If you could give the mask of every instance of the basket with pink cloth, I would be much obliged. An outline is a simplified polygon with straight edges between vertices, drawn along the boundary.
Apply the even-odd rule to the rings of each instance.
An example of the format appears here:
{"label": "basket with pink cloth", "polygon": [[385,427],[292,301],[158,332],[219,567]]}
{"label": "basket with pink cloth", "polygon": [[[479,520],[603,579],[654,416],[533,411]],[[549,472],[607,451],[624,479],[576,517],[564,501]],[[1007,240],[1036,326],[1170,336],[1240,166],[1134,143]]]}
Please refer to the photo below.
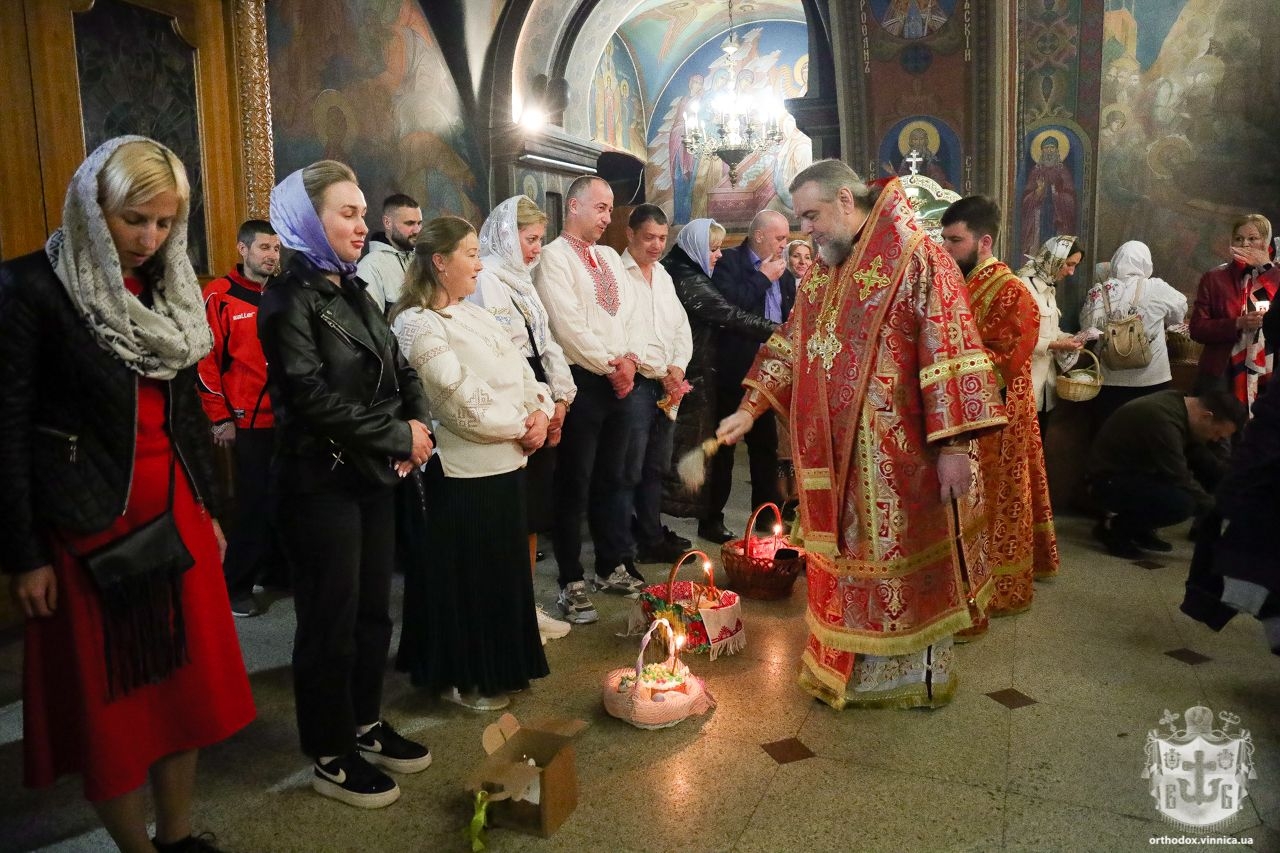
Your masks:
{"label": "basket with pink cloth", "polygon": [[[660,729],[675,725],[692,715],[705,713],[715,707],[715,700],[701,679],[693,675],[678,657],[684,635],[678,635],[666,618],[658,617],[643,635],[635,667],[617,668],[607,674],[602,685],[603,704],[609,714],[642,729]],[[659,634],[668,652],[667,657],[661,661],[646,662],[646,650],[655,634]]]}

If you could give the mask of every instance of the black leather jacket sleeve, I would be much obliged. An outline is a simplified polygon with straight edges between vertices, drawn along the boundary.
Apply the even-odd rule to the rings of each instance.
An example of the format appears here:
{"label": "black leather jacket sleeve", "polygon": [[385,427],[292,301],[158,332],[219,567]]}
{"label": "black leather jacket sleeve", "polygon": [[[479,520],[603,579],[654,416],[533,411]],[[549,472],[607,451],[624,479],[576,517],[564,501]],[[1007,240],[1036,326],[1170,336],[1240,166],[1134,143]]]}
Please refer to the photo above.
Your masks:
{"label": "black leather jacket sleeve", "polygon": [[682,264],[673,264],[668,271],[672,273],[676,292],[691,322],[719,328],[761,342],[766,341],[776,328],[774,324],[762,316],[743,309],[727,300],[700,269],[695,271]]}
{"label": "black leather jacket sleeve", "polygon": [[0,268],[0,521],[0,567],[6,573],[26,572],[51,563],[50,549],[43,536],[38,535],[34,515],[31,461],[33,457],[31,446],[39,328],[38,314],[26,297],[28,290],[6,265]]}
{"label": "black leather jacket sleeve", "polygon": [[[412,432],[398,405],[376,405],[385,399],[357,398],[353,395],[339,393],[331,385],[318,336],[322,334],[337,338],[325,328],[320,316],[320,300],[343,298],[337,294],[320,294],[296,281],[285,280],[265,290],[259,314],[260,334],[269,367],[273,403],[283,406],[286,426],[371,453],[403,459],[411,456]],[[420,401],[422,393],[416,376],[396,348],[396,374],[400,381],[400,395],[416,395]],[[353,356],[348,363],[330,365],[332,369],[357,370],[361,369]]]}

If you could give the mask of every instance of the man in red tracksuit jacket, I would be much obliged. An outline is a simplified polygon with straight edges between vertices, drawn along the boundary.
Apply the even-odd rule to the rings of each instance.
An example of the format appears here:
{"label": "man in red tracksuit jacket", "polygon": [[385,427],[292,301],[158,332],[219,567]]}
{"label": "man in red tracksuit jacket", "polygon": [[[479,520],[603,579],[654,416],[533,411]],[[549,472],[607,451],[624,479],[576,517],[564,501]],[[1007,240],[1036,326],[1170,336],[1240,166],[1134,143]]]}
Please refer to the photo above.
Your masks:
{"label": "man in red tracksuit jacket", "polygon": [[284,568],[282,555],[275,543],[273,515],[268,489],[270,463],[274,438],[274,417],[266,389],[267,369],[257,329],[258,306],[264,285],[280,264],[280,241],[270,223],[252,218],[239,227],[237,247],[243,261],[224,277],[211,281],[204,289],[206,313],[213,337],[213,349],[198,365],[200,395],[216,444],[233,449],[238,517],[228,540],[224,571],[233,614],[244,618],[261,613],[253,594],[254,584],[268,577],[280,577]]}

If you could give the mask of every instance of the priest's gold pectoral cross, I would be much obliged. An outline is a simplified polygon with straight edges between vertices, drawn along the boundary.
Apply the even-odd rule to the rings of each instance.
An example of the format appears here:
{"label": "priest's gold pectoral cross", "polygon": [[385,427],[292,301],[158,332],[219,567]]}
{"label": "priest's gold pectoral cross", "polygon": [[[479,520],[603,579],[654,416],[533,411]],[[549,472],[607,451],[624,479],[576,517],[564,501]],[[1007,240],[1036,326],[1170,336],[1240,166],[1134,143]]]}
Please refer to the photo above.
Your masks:
{"label": "priest's gold pectoral cross", "polygon": [[859,300],[866,300],[873,290],[882,288],[889,284],[891,280],[889,276],[882,271],[883,261],[882,256],[876,256],[867,268],[854,274],[851,278],[860,285],[859,292]]}
{"label": "priest's gold pectoral cross", "polygon": [[823,332],[810,338],[806,345],[806,351],[810,360],[821,359],[825,371],[830,372],[836,356],[842,351],[843,346],[835,333],[835,324],[832,320],[824,324]]}

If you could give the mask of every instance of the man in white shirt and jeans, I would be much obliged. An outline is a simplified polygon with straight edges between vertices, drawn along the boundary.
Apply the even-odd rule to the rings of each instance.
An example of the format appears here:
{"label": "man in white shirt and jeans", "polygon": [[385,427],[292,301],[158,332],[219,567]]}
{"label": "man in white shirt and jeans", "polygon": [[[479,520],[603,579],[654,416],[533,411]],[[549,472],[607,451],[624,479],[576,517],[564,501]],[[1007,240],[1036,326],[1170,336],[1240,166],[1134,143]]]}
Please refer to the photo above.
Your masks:
{"label": "man in white shirt and jeans", "polygon": [[564,423],[555,476],[556,518],[552,534],[561,590],[558,603],[567,620],[578,625],[597,621],[598,613],[587,595],[581,556],[581,519],[587,514],[596,556],[595,589],[635,595],[644,581],[635,568],[635,542],[631,527],[635,489],[638,484],[649,429],[657,404],[650,394],[634,393],[637,378],[658,373],[642,363],[641,353],[647,351],[649,332],[635,325],[636,300],[618,254],[607,246],[596,246],[612,218],[613,192],[607,182],[593,175],[576,179],[567,191],[565,223],[561,236],[544,247],[533,281],[549,315],[552,332],[568,359],[578,392]]}
{"label": "man in white shirt and jeans", "polygon": [[[643,353],[635,393],[647,394],[662,405],[652,421],[634,501],[638,562],[672,563],[691,547],[691,543],[660,523],[663,483],[670,469],[674,438],[676,409],[685,392],[685,371],[692,354],[692,336],[687,314],[676,294],[671,276],[659,262],[665,251],[669,228],[665,213],[657,205],[641,204],[632,211],[627,227],[628,247],[622,254],[622,264],[632,282],[629,293],[635,296],[637,326],[650,331],[648,347]],[[653,365],[652,376],[647,365]]]}

